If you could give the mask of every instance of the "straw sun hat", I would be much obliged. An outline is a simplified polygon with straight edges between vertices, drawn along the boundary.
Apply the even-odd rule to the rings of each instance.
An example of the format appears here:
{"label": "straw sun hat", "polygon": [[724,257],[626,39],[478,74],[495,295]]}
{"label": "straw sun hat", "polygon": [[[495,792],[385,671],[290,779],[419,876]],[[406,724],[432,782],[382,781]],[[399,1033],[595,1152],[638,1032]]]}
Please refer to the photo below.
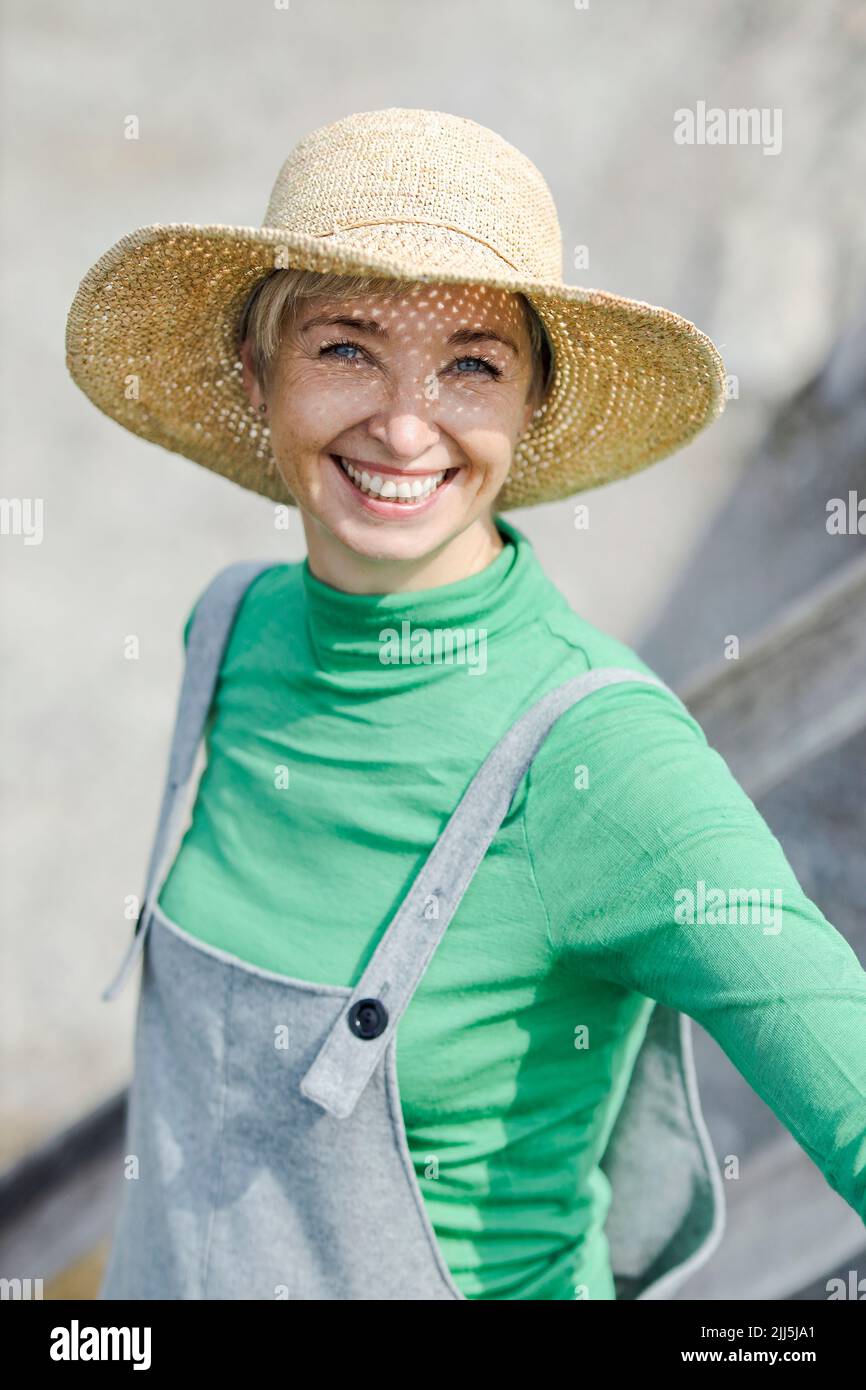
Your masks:
{"label": "straw sun hat", "polygon": [[530,160],[494,132],[467,118],[423,109],[388,108],[349,116],[310,133],[295,146],[278,173],[262,227],[181,224],[149,225],[124,236],[95,263],[78,288],[67,319],[67,364],[73,379],[102,411],[137,435],[202,464],[243,487],[292,505],[271,453],[268,430],[243,393],[237,323],[251,288],[275,269],[291,268],[482,285],[525,294],[544,323],[552,347],[554,372],[546,397],[515,448],[512,466],[496,503],[499,511],[555,500],[634,473],[685,445],[725,409],[724,365],[713,343],[690,322],[665,308],[562,282],[562,240],[556,208],[544,177]]}

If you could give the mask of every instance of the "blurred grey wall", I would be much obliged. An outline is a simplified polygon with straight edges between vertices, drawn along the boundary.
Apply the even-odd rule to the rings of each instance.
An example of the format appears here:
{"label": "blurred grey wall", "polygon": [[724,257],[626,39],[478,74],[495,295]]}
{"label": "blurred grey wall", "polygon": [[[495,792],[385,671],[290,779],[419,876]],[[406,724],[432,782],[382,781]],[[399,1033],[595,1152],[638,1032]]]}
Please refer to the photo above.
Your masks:
{"label": "blurred grey wall", "polygon": [[[360,0],[192,0],[79,0],[75,5],[7,0],[2,9],[3,496],[44,498],[44,537],[40,546],[2,535],[4,692],[3,707],[3,1167],[128,1078],[134,986],[110,1007],[98,998],[129,939],[122,901],[141,890],[165,767],[181,661],[181,626],[193,600],[216,570],[236,558],[301,558],[303,531],[274,532],[270,505],[189,462],[135,438],[101,415],[73,385],[64,368],[64,320],[80,277],[118,237],[142,224],[173,221],[260,224],[278,166],[302,134],[350,112],[400,104],[457,112],[494,128],[533,159],[548,179],[561,212],[565,280],[670,307],[714,338],[738,387],[723,418],[691,446],[632,480],[590,493],[590,530],[574,530],[572,501],[510,514],[534,541],[549,574],[588,619],[642,650],[672,680],[720,655],[723,636],[796,591],[802,569],[774,543],[758,566],[753,553],[790,471],[764,489],[759,511],[744,503],[766,433],[785,406],[819,376],[866,293],[864,66],[866,7],[862,2],[594,0],[579,9],[567,0],[439,0],[432,5]],[[781,148],[675,144],[674,111],[706,105],[782,111]],[[819,510],[806,519],[804,548],[822,543]],[[742,577],[706,620],[722,575]],[[142,659],[124,661],[121,639],[140,634]],[[139,117],[140,139],[123,138],[126,116]],[[589,270],[573,268],[577,246],[589,248]],[[784,584],[765,576],[787,564]],[[815,448],[801,465],[815,473]]]}

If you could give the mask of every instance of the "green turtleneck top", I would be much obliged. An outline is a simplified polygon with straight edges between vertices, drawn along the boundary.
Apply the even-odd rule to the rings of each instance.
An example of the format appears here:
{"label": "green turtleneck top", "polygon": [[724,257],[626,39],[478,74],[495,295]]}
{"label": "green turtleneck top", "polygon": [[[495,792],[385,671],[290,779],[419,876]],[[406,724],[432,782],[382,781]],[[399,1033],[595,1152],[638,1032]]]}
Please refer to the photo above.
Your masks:
{"label": "green turtleneck top", "polygon": [[[866,974],[846,941],[803,893],[777,839],[684,707],[665,689],[633,682],[599,690],[560,717],[536,756],[399,1024],[398,1077],[409,1149],[429,1216],[446,1263],[465,1297],[491,1299],[615,1298],[604,1225],[611,1192],[599,1165],[654,998],[688,1013],[710,1033],[836,1189],[866,1221]],[[188,932],[251,963],[309,981],[353,987],[480,763],[519,715],[554,685],[601,665],[649,669],[631,649],[583,620],[545,575],[526,535],[497,515],[504,548],[484,570],[460,581],[416,592],[370,595],[347,594],[315,578],[307,562],[277,564],[256,578],[242,602],[224,658],[207,732],[207,758],[187,830],[159,897],[160,908]],[[466,629],[466,660],[383,661],[391,633],[414,629]],[[771,907],[764,925],[718,924],[701,905],[712,890],[756,890]]]}

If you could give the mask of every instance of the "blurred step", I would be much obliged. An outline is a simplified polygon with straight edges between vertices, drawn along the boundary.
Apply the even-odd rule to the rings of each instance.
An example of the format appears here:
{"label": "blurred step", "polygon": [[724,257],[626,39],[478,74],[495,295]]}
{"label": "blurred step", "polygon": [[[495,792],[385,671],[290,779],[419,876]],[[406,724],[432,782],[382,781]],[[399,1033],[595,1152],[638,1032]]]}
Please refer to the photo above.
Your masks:
{"label": "blurred step", "polygon": [[841,568],[788,607],[766,628],[742,648],[738,659],[715,664],[677,691],[704,730],[709,743],[721,753],[737,780],[753,799],[760,798],[810,760],[866,728],[866,554]]}

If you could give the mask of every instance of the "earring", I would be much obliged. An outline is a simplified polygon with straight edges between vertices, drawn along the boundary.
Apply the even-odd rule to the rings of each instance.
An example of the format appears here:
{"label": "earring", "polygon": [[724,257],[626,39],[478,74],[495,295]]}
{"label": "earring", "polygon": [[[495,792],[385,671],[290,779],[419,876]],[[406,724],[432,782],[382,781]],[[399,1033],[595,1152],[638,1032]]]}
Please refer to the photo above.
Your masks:
{"label": "earring", "polygon": [[263,401],[258,408],[260,413],[264,414],[267,409],[267,405]]}

